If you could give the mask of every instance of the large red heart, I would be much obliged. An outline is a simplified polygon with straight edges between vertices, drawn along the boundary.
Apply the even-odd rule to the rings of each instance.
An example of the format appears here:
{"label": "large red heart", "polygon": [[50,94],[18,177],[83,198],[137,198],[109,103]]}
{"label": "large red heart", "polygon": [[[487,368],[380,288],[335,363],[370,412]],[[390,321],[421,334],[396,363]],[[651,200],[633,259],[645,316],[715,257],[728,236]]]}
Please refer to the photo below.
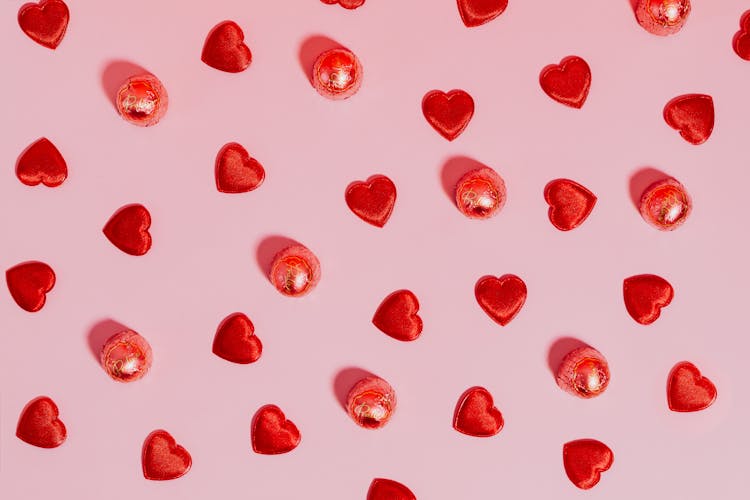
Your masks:
{"label": "large red heart", "polygon": [[474,100],[466,91],[454,89],[446,93],[436,90],[427,93],[423,99],[422,107],[424,115],[430,125],[447,140],[451,141],[458,137],[466,128],[474,113]]}
{"label": "large red heart", "polygon": [[466,27],[475,27],[486,23],[494,19],[504,12],[508,4],[508,0],[457,0],[458,7],[460,15]]}
{"label": "large red heart", "polygon": [[379,227],[383,227],[392,214],[396,199],[396,188],[393,182],[387,177],[383,175],[374,175],[364,182],[358,181],[351,184],[347,189],[345,195],[346,203],[353,213],[366,222]]}
{"label": "large red heart", "polygon": [[34,261],[19,264],[11,268],[6,271],[6,280],[11,295],[17,304],[23,309],[29,312],[35,312],[41,310],[46,301],[46,294],[53,289],[56,281],[56,277],[52,268],[45,263]]}
{"label": "large red heart", "polygon": [[571,482],[579,488],[586,490],[591,488],[599,482],[601,473],[609,469],[613,463],[614,457],[612,450],[602,442],[592,439],[582,439],[566,443],[563,447],[563,460],[566,473]]}
{"label": "large red heart", "polygon": [[416,497],[410,489],[401,483],[389,479],[377,478],[372,481],[372,482],[368,491],[367,500],[416,500]]}
{"label": "large red heart", "polygon": [[41,0],[38,4],[29,3],[22,6],[19,11],[18,20],[20,26],[24,33],[37,43],[53,50],[60,44],[65,34],[69,20],[69,11],[67,5],[61,0]]}
{"label": "large red heart", "polygon": [[545,93],[554,100],[561,103],[574,108],[581,108],[586,100],[591,84],[591,71],[586,61],[577,56],[568,56],[561,61],[559,65],[551,65],[542,70],[540,77],[540,84]]}
{"label": "large red heart", "polygon": [[166,430],[156,430],[147,437],[144,443],[142,453],[142,466],[143,474],[146,479],[162,481],[179,478],[188,472],[192,464],[192,457],[185,448],[177,444],[175,440]]}
{"label": "large red heart", "polygon": [[687,141],[695,145],[703,144],[710,136],[714,127],[715,115],[712,97],[704,94],[688,94],[674,98],[665,106],[663,114],[665,120],[669,126],[679,131],[681,136]]}
{"label": "large red heart", "polygon": [[263,167],[256,159],[252,158],[244,147],[237,143],[233,142],[225,145],[217,155],[215,173],[217,189],[221,192],[228,193],[240,193],[252,191],[260,186],[265,178],[265,171]]}
{"label": "large red heart", "polygon": [[527,296],[527,288],[523,280],[517,276],[508,274],[500,277],[488,276],[481,278],[475,286],[475,297],[482,309],[496,322],[502,326],[507,325],[518,313],[525,303]]}
{"label": "large red heart", "polygon": [[224,320],[219,327],[216,333],[213,344],[213,352],[218,356],[231,362],[242,364],[248,364],[257,361],[261,355],[262,351],[262,344],[260,340],[254,333],[254,326],[250,319],[244,314],[240,313],[235,313]]}
{"label": "large red heart", "polygon": [[151,223],[151,216],[147,209],[143,206],[139,204],[124,206],[112,216],[103,229],[105,236],[119,249],[128,254],[138,256],[143,255],[148,252],[152,244],[152,239],[149,230]]}
{"label": "large red heart", "polygon": [[597,200],[596,196],[585,187],[571,180],[565,179],[556,179],[547,184],[544,191],[544,198],[549,206],[548,215],[550,221],[556,228],[562,231],[569,231],[581,225],[591,213]]}
{"label": "large red heart", "polygon": [[49,397],[41,396],[29,402],[22,412],[19,419],[16,432],[17,437],[29,444],[43,448],[54,448],[59,446],[66,440],[67,434],[66,427],[59,418],[59,411],[57,405]]}
{"label": "large red heart", "polygon": [[667,396],[669,408],[673,411],[680,412],[692,412],[702,410],[712,405],[718,395],[715,385],[707,378],[702,376],[698,368],[690,362],[683,361],[674,366],[669,375],[667,387]]}
{"label": "large red heart", "polygon": [[492,395],[484,387],[474,387],[467,390],[460,398],[457,405],[454,416],[453,426],[457,431],[471,436],[480,437],[489,437],[498,434],[503,427],[504,423],[503,417],[500,411],[495,407]]}
{"label": "large red heart", "polygon": [[60,185],[66,180],[68,173],[67,165],[62,155],[52,142],[45,138],[41,138],[29,146],[22,154],[17,163],[16,174],[18,178],[24,185],[35,186],[41,183],[49,187],[55,187]]}
{"label": "large red heart", "polygon": [[331,5],[338,3],[343,7],[347,9],[355,9],[361,6],[365,3],[365,0],[321,0],[323,3]]}
{"label": "large red heart", "polygon": [[422,332],[423,326],[422,320],[417,313],[419,310],[419,302],[414,293],[408,290],[399,290],[392,293],[384,299],[376,311],[372,321],[375,326],[388,335],[400,341],[412,341],[418,338]]}
{"label": "large red heart", "polygon": [[270,455],[287,453],[297,447],[301,440],[301,435],[298,429],[294,423],[287,419],[281,409],[274,405],[266,405],[257,412],[253,420],[251,434],[251,442],[253,450],[257,453]]}
{"label": "large red heart", "polygon": [[625,305],[628,312],[635,321],[643,325],[649,325],[658,319],[662,308],[670,304],[674,295],[673,286],[663,278],[650,274],[645,274],[626,278],[623,283],[623,292]]}
{"label": "large red heart", "polygon": [[233,21],[223,21],[217,25],[209,32],[204,45],[201,58],[204,63],[216,69],[227,72],[236,73],[243,71],[249,66],[252,60],[252,55],[250,50],[244,42],[244,34],[241,28]]}
{"label": "large red heart", "polygon": [[742,16],[740,22],[740,29],[736,34],[733,40],[733,47],[738,56],[746,60],[750,60],[750,11],[746,11]]}

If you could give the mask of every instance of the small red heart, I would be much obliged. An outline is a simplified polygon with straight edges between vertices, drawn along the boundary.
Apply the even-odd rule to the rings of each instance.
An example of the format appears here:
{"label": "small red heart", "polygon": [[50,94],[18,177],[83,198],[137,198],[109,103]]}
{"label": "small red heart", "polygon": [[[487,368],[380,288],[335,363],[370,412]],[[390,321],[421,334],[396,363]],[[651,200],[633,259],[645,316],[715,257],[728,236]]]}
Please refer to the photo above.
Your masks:
{"label": "small red heart", "polygon": [[750,60],[750,11],[746,11],[740,19],[740,29],[736,34],[733,40],[733,48],[739,57],[746,60]]}
{"label": "small red heart", "polygon": [[331,5],[338,3],[343,7],[350,10],[355,9],[361,6],[365,3],[365,0],[321,0],[323,3]]}
{"label": "small red heart", "polygon": [[679,132],[684,139],[692,144],[697,145],[704,143],[711,135],[714,125],[715,117],[713,100],[711,96],[702,94],[687,94],[672,99],[664,108],[664,118],[668,125]]}
{"label": "small red heart", "polygon": [[592,439],[582,439],[566,443],[563,447],[563,460],[566,473],[571,482],[580,489],[588,490],[599,482],[601,473],[609,469],[613,463],[614,457],[612,450],[602,442]]}
{"label": "small red heart", "polygon": [[269,404],[258,410],[253,420],[251,435],[251,442],[253,450],[257,453],[270,455],[287,453],[297,447],[301,440],[301,435],[298,429],[294,423],[287,419],[281,409],[274,405]]}
{"label": "small red heart", "polygon": [[571,180],[565,179],[552,180],[545,188],[544,197],[549,207],[548,216],[552,224],[561,231],[569,231],[581,225],[591,213],[597,200],[596,196],[585,187]]}
{"label": "small red heart", "polygon": [[67,165],[62,155],[52,142],[45,138],[40,138],[29,146],[22,154],[17,162],[16,173],[19,180],[24,184],[30,186],[35,186],[41,183],[49,187],[55,187],[61,185],[66,179],[68,174]]}
{"label": "small red heart", "polygon": [[43,448],[55,448],[61,445],[67,438],[66,427],[59,418],[59,411],[57,405],[49,397],[41,396],[29,402],[23,410],[19,419],[16,432],[17,437],[31,445]]}
{"label": "small red heart", "polygon": [[498,17],[507,8],[508,0],[457,0],[458,7],[460,15],[466,27],[474,27],[482,25]]}
{"label": "small red heart", "polygon": [[166,430],[155,430],[147,437],[144,443],[142,453],[142,466],[143,474],[146,479],[159,481],[175,479],[181,477],[190,470],[192,463],[191,455],[185,448],[177,444],[174,438]]}
{"label": "small red heart", "polygon": [[669,408],[673,411],[680,412],[692,412],[702,410],[712,405],[717,397],[717,391],[715,385],[707,378],[702,376],[698,368],[690,362],[683,361],[674,366],[669,375],[667,387],[667,395]]}
{"label": "small red heart", "polygon": [[253,363],[260,358],[262,351],[262,344],[260,340],[254,333],[254,326],[250,319],[244,314],[240,313],[235,313],[224,320],[219,327],[216,333],[213,344],[213,353],[222,358],[234,363],[245,364]]}
{"label": "small red heart", "polygon": [[204,45],[201,58],[204,63],[216,69],[227,72],[236,73],[243,71],[249,66],[252,60],[252,55],[250,50],[244,42],[244,34],[241,28],[234,21],[223,21],[217,25],[209,32]]}
{"label": "small red heart", "polygon": [[499,433],[503,427],[504,421],[501,412],[495,407],[492,395],[484,387],[474,387],[467,390],[461,397],[458,402],[454,416],[453,426],[457,431],[471,436],[480,437],[490,437]]}
{"label": "small red heart", "polygon": [[644,274],[630,277],[625,279],[623,285],[624,300],[627,311],[635,321],[643,325],[649,325],[658,319],[662,308],[670,304],[674,295],[673,286],[663,278],[650,274]]}
{"label": "small red heart", "polygon": [[502,326],[506,325],[516,316],[523,306],[527,297],[527,288],[523,280],[517,276],[508,274],[501,277],[487,276],[480,279],[475,286],[475,297],[481,307],[494,321]]}
{"label": "small red heart", "polygon": [[432,127],[445,138],[450,141],[458,137],[466,128],[474,113],[474,102],[472,97],[466,92],[462,90],[452,90],[447,93],[437,90],[427,93],[423,99],[422,107],[424,116]]}
{"label": "small red heart", "polygon": [[358,181],[351,184],[347,189],[345,195],[346,203],[353,213],[366,222],[379,227],[383,227],[392,214],[396,199],[396,188],[393,182],[387,177],[383,175],[374,175],[364,182]]}
{"label": "small red heart", "polygon": [[123,207],[112,216],[103,229],[105,236],[119,249],[128,254],[136,256],[143,255],[148,252],[152,244],[152,239],[148,230],[151,224],[151,216],[147,209],[143,206],[139,204],[134,204]]}
{"label": "small red heart", "polygon": [[229,193],[242,193],[251,191],[259,187],[265,179],[265,170],[259,162],[250,156],[246,149],[240,144],[234,142],[224,145],[218,154],[216,160],[215,175],[217,188],[220,192]]}
{"label": "small red heart", "polygon": [[11,268],[6,271],[6,280],[11,295],[17,304],[23,309],[29,312],[35,312],[41,310],[46,301],[46,294],[53,289],[56,281],[56,277],[52,268],[48,265],[42,262],[33,261],[19,264]]}
{"label": "small red heart", "polygon": [[367,500],[416,500],[416,497],[412,491],[404,485],[398,482],[389,479],[377,478],[372,481],[372,482],[368,491]]}
{"label": "small red heart", "polygon": [[20,26],[23,32],[33,40],[41,45],[54,50],[61,42],[65,34],[69,20],[69,10],[66,4],[61,0],[42,0],[37,4],[29,3],[22,6],[19,11],[18,20]]}
{"label": "small red heart", "polygon": [[576,56],[568,56],[561,61],[559,65],[549,65],[541,72],[540,79],[541,86],[545,93],[554,100],[568,106],[575,108],[581,108],[586,100],[591,84],[591,71],[585,60]]}
{"label": "small red heart", "polygon": [[423,326],[422,320],[417,313],[419,310],[419,303],[417,298],[414,293],[408,290],[398,290],[387,296],[382,302],[375,313],[372,322],[376,327],[388,335],[400,341],[412,341],[418,338],[422,332]]}

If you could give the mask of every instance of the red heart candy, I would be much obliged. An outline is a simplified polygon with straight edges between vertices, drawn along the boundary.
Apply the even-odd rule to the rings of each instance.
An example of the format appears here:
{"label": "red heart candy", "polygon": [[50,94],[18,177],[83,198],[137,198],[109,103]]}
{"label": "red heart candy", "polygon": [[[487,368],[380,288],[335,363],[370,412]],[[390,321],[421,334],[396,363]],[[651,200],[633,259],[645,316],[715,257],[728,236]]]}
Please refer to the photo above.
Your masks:
{"label": "red heart candy", "polygon": [[740,29],[736,34],[733,40],[733,48],[739,57],[746,60],[750,60],[750,11],[746,11],[743,15],[740,21]]}
{"label": "red heart candy", "polygon": [[265,170],[259,162],[250,156],[246,149],[240,144],[234,142],[225,144],[218,154],[216,160],[215,175],[217,188],[220,192],[229,193],[240,193],[252,191],[260,186],[265,178]]}
{"label": "red heart candy", "polygon": [[192,464],[192,458],[185,448],[177,444],[175,440],[166,430],[156,430],[147,437],[144,443],[142,453],[142,466],[143,474],[146,479],[159,481],[179,478],[188,472]]}
{"label": "red heart candy", "polygon": [[251,435],[251,442],[253,450],[257,453],[270,455],[286,453],[292,450],[298,446],[301,440],[300,432],[294,423],[287,419],[281,409],[274,405],[266,405],[257,412],[253,420]]}
{"label": "red heart candy", "polygon": [[549,65],[541,72],[540,83],[544,92],[554,100],[561,103],[574,108],[581,108],[588,95],[591,83],[591,71],[585,60],[576,56],[568,56],[561,61],[559,65]]}
{"label": "red heart candy", "polygon": [[52,290],[56,281],[56,277],[52,268],[48,265],[42,262],[33,261],[19,264],[11,268],[6,271],[6,280],[11,295],[17,304],[23,309],[29,312],[35,312],[40,310],[44,305],[46,301],[46,293]]}
{"label": "red heart candy", "polygon": [[371,322],[379,329],[388,335],[398,340],[405,341],[412,341],[418,338],[422,332],[423,326],[422,320],[417,313],[419,310],[419,303],[417,298],[414,293],[408,290],[399,290],[392,293],[384,299],[378,308]]}
{"label": "red heart candy", "polygon": [[374,175],[364,182],[356,181],[347,188],[345,195],[346,203],[353,213],[366,222],[379,227],[383,227],[392,214],[396,199],[396,188],[393,182],[387,177],[383,175]]}
{"label": "red heart candy", "polygon": [[597,200],[596,196],[585,187],[571,180],[565,179],[552,180],[545,188],[544,197],[549,207],[548,216],[552,224],[561,231],[569,231],[581,225],[591,213]]}
{"label": "red heart candy", "polygon": [[599,482],[601,473],[609,469],[613,463],[614,457],[612,450],[602,442],[592,439],[582,439],[566,443],[563,447],[563,460],[566,473],[571,482],[579,488],[586,490],[591,488]]}
{"label": "red heart candy", "polygon": [[504,421],[501,413],[494,405],[493,397],[485,388],[479,387],[474,387],[467,390],[460,398],[457,405],[454,417],[453,426],[457,431],[471,436],[480,437],[489,437],[498,434],[503,427]]}
{"label": "red heart candy", "polygon": [[447,140],[452,141],[462,133],[467,126],[474,113],[474,102],[472,97],[466,92],[462,90],[452,90],[447,93],[437,90],[426,93],[422,104],[423,114],[431,126]]}
{"label": "red heart candy", "polygon": [[398,482],[389,479],[377,478],[372,481],[372,482],[368,491],[367,500],[416,500],[416,497],[412,491],[404,485]]}
{"label": "red heart candy", "polygon": [[43,448],[54,448],[59,446],[66,440],[67,434],[66,427],[59,418],[59,410],[53,400],[45,396],[41,396],[29,402],[21,413],[18,423],[16,433],[17,437],[29,444]]}
{"label": "red heart candy", "polygon": [[213,344],[213,353],[222,358],[234,363],[247,364],[257,361],[261,355],[262,351],[262,344],[260,340],[254,333],[254,326],[250,319],[244,314],[240,313],[235,313],[224,320],[219,327],[216,333]]}
{"label": "red heart candy", "polygon": [[522,279],[514,275],[505,275],[499,278],[492,276],[487,276],[480,279],[475,286],[475,297],[481,307],[494,321],[502,326],[507,325],[518,313],[526,301],[527,295],[527,287]]}
{"label": "red heart candy", "polygon": [[28,3],[22,6],[19,11],[18,20],[20,26],[23,32],[33,40],[41,45],[54,50],[61,42],[65,34],[69,20],[69,11],[67,5],[61,0],[40,0],[39,4]]}
{"label": "red heart candy", "polygon": [[710,136],[713,130],[715,117],[713,101],[711,96],[702,94],[687,94],[672,99],[664,108],[664,118],[668,125],[678,131],[685,140],[695,145],[703,144]]}
{"label": "red heart candy", "polygon": [[19,180],[24,184],[30,186],[35,186],[41,183],[49,187],[55,187],[61,185],[66,179],[68,174],[67,165],[62,155],[52,142],[45,138],[41,138],[29,146],[22,154],[17,163],[16,174]]}
{"label": "red heart candy", "polygon": [[216,69],[227,72],[236,73],[243,71],[250,65],[252,58],[251,51],[244,42],[244,34],[241,28],[233,21],[223,21],[217,25],[209,32],[204,45],[201,58],[204,63]]}
{"label": "red heart candy", "polygon": [[683,361],[674,366],[668,378],[667,391],[668,404],[670,409],[677,412],[690,412],[702,410],[712,405],[718,395],[715,385],[708,379],[702,376],[698,368],[690,362]]}
{"label": "red heart candy", "polygon": [[124,206],[112,216],[103,229],[105,236],[119,249],[128,254],[138,256],[143,255],[148,252],[152,244],[151,236],[148,230],[151,224],[151,216],[147,209],[143,206],[138,204]]}
{"label": "red heart candy", "polygon": [[458,0],[457,2],[460,15],[466,27],[475,27],[486,23],[494,19],[504,12],[508,4],[508,0]]}
{"label": "red heart candy", "polygon": [[670,304],[674,296],[674,292],[671,284],[661,277],[650,274],[644,274],[630,277],[625,279],[623,285],[623,290],[625,305],[628,312],[635,321],[643,325],[649,325],[658,319],[662,308]]}
{"label": "red heart candy", "polygon": [[347,9],[355,9],[361,6],[365,3],[365,0],[321,0],[323,3],[331,5],[338,3],[343,7]]}

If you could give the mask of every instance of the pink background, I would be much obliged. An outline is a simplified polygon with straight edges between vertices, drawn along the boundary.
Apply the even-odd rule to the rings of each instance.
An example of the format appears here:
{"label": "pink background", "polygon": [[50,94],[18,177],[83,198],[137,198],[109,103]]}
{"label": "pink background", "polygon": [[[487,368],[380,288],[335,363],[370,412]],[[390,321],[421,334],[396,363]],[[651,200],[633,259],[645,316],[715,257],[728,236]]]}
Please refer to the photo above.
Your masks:
{"label": "pink background", "polygon": [[[42,312],[28,314],[0,289],[0,494],[3,498],[230,499],[364,498],[372,477],[402,480],[422,499],[558,498],[741,498],[746,484],[750,400],[747,389],[747,160],[750,64],[735,55],[730,45],[747,2],[697,0],[685,30],[669,39],[649,35],[636,24],[629,1],[512,1],[503,16],[480,28],[464,28],[453,0],[371,0],[354,12],[314,0],[177,2],[68,0],[72,18],[67,35],[56,52],[34,44],[19,30],[16,19],[21,0],[0,2],[0,48],[3,57],[0,210],[0,269],[37,258],[52,265],[59,280]],[[678,177],[694,198],[694,213],[675,233],[661,233],[644,224],[631,201],[631,176],[648,166]],[[557,389],[549,367],[550,347],[566,336],[590,343],[608,357],[613,379],[605,395],[580,401]],[[345,102],[326,101],[311,88],[303,68],[323,35],[347,46],[361,58],[366,76],[360,93]],[[507,182],[509,201],[497,218],[479,222],[462,217],[446,194],[467,156],[495,168]],[[107,94],[131,71],[125,60],[157,74],[170,92],[169,111],[161,124],[144,130],[119,119]],[[396,387],[400,405],[391,423],[379,432],[360,429],[344,414],[335,394],[349,387],[352,367],[375,372]],[[311,296],[294,301],[275,292],[261,270],[280,243],[279,235],[310,246],[323,263],[323,279]],[[117,324],[133,328],[151,341],[155,359],[151,373],[140,382],[120,386],[105,376],[93,353]],[[559,177],[575,178],[600,198],[587,223],[570,233],[558,232],[548,221],[542,192],[546,182]],[[594,76],[590,95],[582,111],[564,107],[545,96],[537,83],[540,69],[572,53],[588,60]],[[717,119],[714,134],[704,146],[692,147],[662,121],[662,108],[672,97],[694,91],[714,96]],[[450,144],[426,125],[420,102],[428,90],[463,88],[476,99],[476,115],[462,136]],[[530,297],[517,318],[503,329],[492,322],[474,301],[473,286],[482,275],[515,273],[527,282]],[[665,391],[667,372],[680,360],[691,360],[718,386],[719,398],[708,411],[682,415],[667,410]],[[394,215],[383,230],[367,225],[346,209],[345,186],[377,172],[391,176],[399,191]],[[675,285],[675,299],[654,325],[641,327],[626,314],[621,295],[622,278],[639,273],[658,273]],[[253,193],[229,196],[215,190],[214,155],[229,140],[241,142],[266,168],[267,181]],[[450,427],[457,397],[473,384],[489,388],[506,420],[504,431],[489,440],[463,436]],[[43,451],[14,437],[19,412],[30,399],[45,393],[57,402],[70,436],[61,448]],[[382,298],[400,287],[413,290],[420,299],[425,333],[414,343],[400,343],[379,332],[369,321]],[[193,469],[182,479],[160,483],[143,479],[139,454],[147,433],[164,427],[193,455]],[[278,404],[302,431],[302,445],[283,456],[257,456],[248,446],[251,416],[265,403]],[[585,436],[600,439],[614,449],[615,463],[591,492],[572,486],[562,469],[562,443]],[[242,26],[254,58],[249,70],[235,75],[214,71],[199,60],[207,31],[226,18]],[[211,354],[212,339],[220,321],[236,310],[249,314],[264,345],[263,357],[254,365],[233,365]],[[133,258],[112,247],[100,230],[115,209],[136,201],[149,207],[154,247],[145,257]],[[67,159],[70,176],[60,188],[26,187],[15,178],[14,163],[28,144],[46,135]]]}

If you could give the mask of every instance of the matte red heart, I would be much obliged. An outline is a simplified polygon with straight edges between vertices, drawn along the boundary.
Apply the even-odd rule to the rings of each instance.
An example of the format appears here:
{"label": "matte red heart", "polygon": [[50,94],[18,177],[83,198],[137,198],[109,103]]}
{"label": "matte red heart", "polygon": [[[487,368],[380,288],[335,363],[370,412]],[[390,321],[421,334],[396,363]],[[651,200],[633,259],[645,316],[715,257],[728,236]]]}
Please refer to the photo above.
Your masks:
{"label": "matte red heart", "polygon": [[691,412],[703,410],[713,404],[717,396],[716,386],[707,378],[702,376],[698,368],[690,362],[683,361],[674,366],[669,375],[667,387],[667,395],[669,408],[673,411],[680,412]]}
{"label": "matte red heart", "polygon": [[396,188],[393,182],[387,177],[383,175],[374,175],[364,182],[358,181],[351,184],[347,189],[345,195],[346,203],[353,213],[366,222],[379,227],[383,227],[392,214],[396,199]]}
{"label": "matte red heart", "polygon": [[29,312],[35,312],[41,310],[46,301],[46,294],[53,289],[56,281],[56,277],[52,268],[47,264],[42,262],[32,261],[19,264],[11,268],[6,271],[6,281],[11,295],[17,304],[23,309]]}
{"label": "matte red heart", "polygon": [[176,479],[184,475],[190,470],[192,463],[191,455],[185,448],[177,444],[174,438],[165,430],[155,430],[147,437],[144,443],[142,453],[142,466],[143,474],[146,479],[159,481]]}
{"label": "matte red heart", "polygon": [[612,450],[602,442],[592,439],[581,439],[566,443],[563,447],[563,461],[565,470],[568,477],[574,485],[581,489],[587,490],[595,486],[599,481],[602,473],[610,468],[613,463],[614,457]]}
{"label": "matte red heart", "polygon": [[49,187],[55,187],[60,185],[66,180],[68,173],[67,165],[62,155],[52,142],[45,138],[40,138],[29,146],[22,154],[18,160],[16,170],[16,174],[19,180],[24,184],[30,186],[35,186],[41,183]]}
{"label": "matte red heart", "polygon": [[581,108],[585,102],[588,95],[591,83],[591,71],[585,60],[576,56],[568,56],[561,61],[559,65],[551,65],[542,70],[540,77],[540,84],[545,93],[554,100],[568,106],[575,108]]}
{"label": "matte red heart", "polygon": [[623,285],[623,292],[625,305],[628,312],[635,321],[643,325],[649,325],[658,319],[662,308],[670,304],[674,296],[674,292],[671,284],[661,277],[650,274],[644,274],[630,277],[625,279]]}
{"label": "matte red heart", "polygon": [[263,167],[256,159],[252,158],[243,146],[234,141],[223,146],[217,156],[215,170],[216,185],[218,190],[225,193],[242,193],[251,191],[259,187],[265,179],[265,171]]}
{"label": "matte red heart", "polygon": [[684,139],[692,144],[697,145],[704,143],[710,136],[713,130],[715,117],[713,100],[711,96],[702,94],[687,94],[672,99],[664,108],[664,118],[668,125],[679,132]]}
{"label": "matte red heart", "polygon": [[350,10],[355,9],[361,6],[365,3],[365,0],[321,0],[323,3],[331,5],[339,3],[343,7]]}
{"label": "matte red heart", "polygon": [[457,0],[458,7],[460,15],[466,27],[474,27],[482,25],[498,17],[507,8],[508,0]]}
{"label": "matte red heart", "polygon": [[262,344],[260,340],[254,333],[254,326],[250,319],[244,314],[240,313],[235,313],[224,320],[219,327],[216,333],[213,344],[213,353],[222,358],[231,362],[242,364],[247,364],[255,362],[260,358],[262,351]]}
{"label": "matte red heart", "polygon": [[495,407],[492,395],[484,387],[474,387],[467,390],[460,398],[457,405],[454,416],[453,426],[457,431],[471,436],[480,437],[489,437],[498,434],[503,427],[504,423],[503,417],[500,411]]}
{"label": "matte red heart", "polygon": [[243,71],[249,66],[252,60],[252,55],[250,50],[244,42],[244,34],[241,28],[234,21],[223,21],[217,25],[209,32],[204,45],[201,58],[204,63],[216,69],[227,72],[236,73]]}
{"label": "matte red heart", "polygon": [[475,286],[475,297],[481,308],[497,323],[504,326],[514,319],[525,303],[527,296],[527,288],[523,280],[517,276],[508,274],[500,277],[488,276],[481,278]]}
{"label": "matte red heart", "polygon": [[270,455],[287,453],[297,447],[301,440],[301,435],[298,429],[294,423],[287,419],[281,409],[274,405],[266,405],[257,412],[253,420],[251,434],[251,442],[253,450],[257,453]]}
{"label": "matte red heart", "polygon": [[372,481],[372,482],[368,491],[367,500],[416,500],[416,497],[412,491],[404,485],[398,482],[389,479],[377,478]]}
{"label": "matte red heart", "polygon": [[550,182],[545,188],[544,197],[549,207],[548,216],[553,226],[562,231],[569,231],[579,226],[587,219],[596,204],[597,198],[591,191],[574,181],[566,179],[558,179]]}
{"label": "matte red heart", "polygon": [[733,38],[733,48],[739,57],[746,60],[750,60],[750,11],[746,11],[741,18],[740,23],[740,29]]}
{"label": "matte red heart", "polygon": [[417,298],[414,293],[408,290],[398,290],[387,296],[382,302],[378,308],[372,320],[373,324],[384,333],[400,341],[412,341],[417,339],[422,332],[423,326],[422,320],[417,313],[419,310],[419,303]]}
{"label": "matte red heart", "polygon": [[39,4],[27,3],[21,7],[18,14],[18,22],[23,32],[33,40],[41,45],[54,50],[61,42],[66,32],[69,20],[69,10],[66,4],[61,0],[40,0]]}
{"label": "matte red heart", "polygon": [[123,207],[112,216],[103,229],[105,236],[119,249],[128,254],[136,256],[143,255],[148,252],[152,244],[152,239],[148,230],[151,224],[151,216],[147,209],[143,206],[139,204],[134,204]]}
{"label": "matte red heart", "polygon": [[41,396],[29,402],[21,413],[17,426],[16,434],[19,439],[31,445],[43,448],[55,448],[61,445],[67,438],[67,433],[65,425],[59,418],[59,411],[57,405],[49,397]]}
{"label": "matte red heart", "polygon": [[458,137],[466,128],[474,113],[474,100],[466,91],[454,89],[446,93],[436,90],[427,93],[423,99],[422,107],[424,115],[430,125],[447,140],[451,141]]}

